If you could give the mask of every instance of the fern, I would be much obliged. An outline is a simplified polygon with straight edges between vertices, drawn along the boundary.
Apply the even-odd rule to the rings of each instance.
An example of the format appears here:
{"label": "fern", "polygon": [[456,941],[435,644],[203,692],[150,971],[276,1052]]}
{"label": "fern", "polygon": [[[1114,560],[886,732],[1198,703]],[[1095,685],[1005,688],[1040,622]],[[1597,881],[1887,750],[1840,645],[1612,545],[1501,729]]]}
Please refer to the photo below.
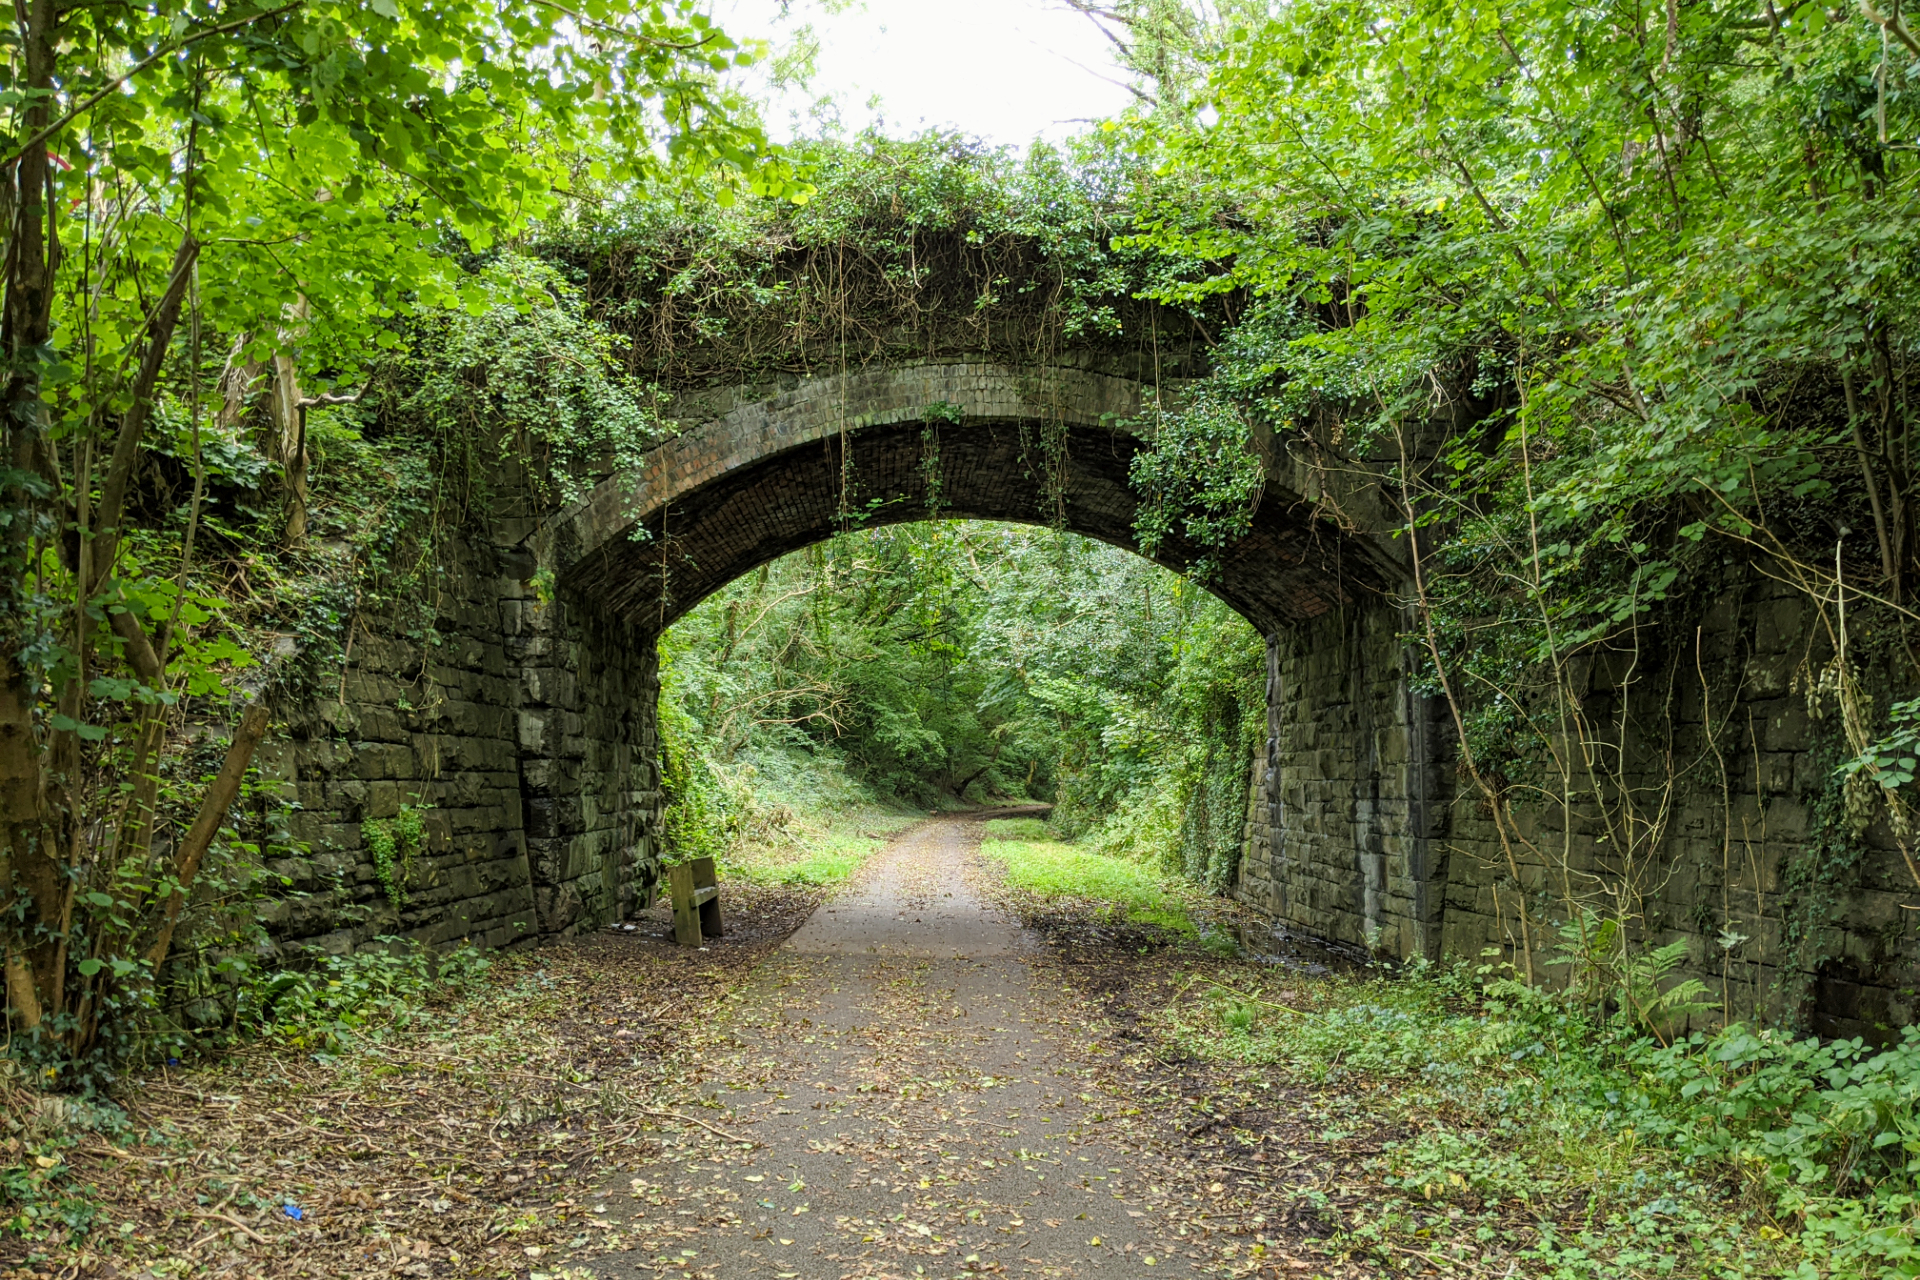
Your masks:
{"label": "fern", "polygon": [[1709,988],[1697,977],[1672,982],[1673,973],[1687,960],[1687,943],[1679,940],[1651,950],[1635,949],[1616,920],[1603,918],[1583,907],[1576,917],[1559,926],[1559,949],[1548,959],[1549,967],[1568,967],[1567,994],[1576,1003],[1594,1006],[1602,1016],[1610,1007],[1640,1031],[1670,1044],[1673,1032],[1693,1018],[1718,1010],[1718,1005],[1704,998]]}

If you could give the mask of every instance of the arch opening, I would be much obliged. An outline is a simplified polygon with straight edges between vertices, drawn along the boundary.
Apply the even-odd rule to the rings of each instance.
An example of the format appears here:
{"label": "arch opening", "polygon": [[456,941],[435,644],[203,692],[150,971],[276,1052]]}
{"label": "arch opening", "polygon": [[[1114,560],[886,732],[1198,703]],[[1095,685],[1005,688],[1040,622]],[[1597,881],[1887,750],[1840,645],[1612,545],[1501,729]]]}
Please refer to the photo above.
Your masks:
{"label": "arch opening", "polygon": [[670,792],[663,830],[678,853],[718,854],[781,867],[849,813],[869,806],[1058,803],[1055,830],[1114,843],[1220,891],[1231,887],[1243,843],[1250,765],[1265,718],[1264,637],[1216,595],[1132,552],[1016,522],[939,521],[868,528],[774,560],[720,589],[661,636],[660,733]]}
{"label": "arch opening", "polygon": [[[520,663],[521,788],[534,890],[546,932],[617,918],[658,875],[665,844],[666,781],[661,772],[659,638],[703,599],[763,565],[852,527],[881,528],[929,516],[1054,527],[1139,554],[1132,529],[1140,502],[1129,481],[1133,460],[1146,445],[1132,428],[1151,389],[1132,379],[1072,365],[1017,368],[975,361],[928,361],[681,397],[673,407],[685,429],[632,472],[606,476],[580,504],[542,523],[503,558],[521,601],[509,606],[510,648]],[[1283,459],[1268,459],[1266,488],[1245,537],[1221,551],[1169,536],[1152,559],[1180,571],[1206,555],[1213,569],[1205,587],[1267,638],[1265,754],[1254,766],[1264,793],[1276,797],[1273,638],[1285,630],[1352,613],[1345,605],[1380,606],[1399,575],[1391,551],[1324,518],[1313,494],[1324,479]],[[1276,798],[1257,802],[1250,832],[1279,828]],[[551,595],[532,580],[550,573]]]}

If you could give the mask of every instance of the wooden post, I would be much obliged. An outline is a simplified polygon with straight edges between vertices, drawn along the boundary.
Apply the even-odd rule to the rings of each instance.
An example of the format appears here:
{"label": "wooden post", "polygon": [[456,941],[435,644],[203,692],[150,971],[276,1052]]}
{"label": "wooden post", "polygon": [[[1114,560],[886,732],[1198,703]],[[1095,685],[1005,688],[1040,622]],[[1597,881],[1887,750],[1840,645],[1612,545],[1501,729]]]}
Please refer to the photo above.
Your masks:
{"label": "wooden post", "polygon": [[701,927],[694,895],[694,870],[692,864],[682,864],[669,868],[676,943],[683,946],[698,946],[701,939]]}
{"label": "wooden post", "polygon": [[691,865],[695,901],[699,903],[699,931],[706,937],[718,937],[723,935],[720,906],[718,897],[717,874],[714,861],[710,856],[694,860]]}

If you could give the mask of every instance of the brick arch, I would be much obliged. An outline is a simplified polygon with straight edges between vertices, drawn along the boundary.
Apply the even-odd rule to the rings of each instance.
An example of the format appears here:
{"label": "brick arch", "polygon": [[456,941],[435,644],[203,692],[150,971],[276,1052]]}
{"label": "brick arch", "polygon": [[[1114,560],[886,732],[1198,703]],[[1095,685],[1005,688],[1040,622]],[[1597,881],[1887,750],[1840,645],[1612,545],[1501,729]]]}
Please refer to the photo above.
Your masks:
{"label": "brick arch", "polygon": [[[1070,367],[1011,367],[983,362],[946,361],[887,366],[793,381],[781,389],[741,388],[694,397],[679,407],[694,425],[652,452],[641,469],[607,477],[579,505],[541,526],[530,548],[578,603],[656,634],[722,586],[773,558],[826,539],[842,526],[841,475],[850,477],[850,507],[868,511],[867,525],[924,519],[928,514],[926,429],[936,431],[941,516],[1048,523],[1041,440],[1052,422],[1064,428],[1062,525],[1074,532],[1132,550],[1137,501],[1127,475],[1142,442],[1125,424],[1139,415],[1143,386],[1132,379]],[[1319,617],[1354,594],[1384,585],[1392,568],[1368,542],[1333,535],[1289,485],[1272,476],[1249,534],[1219,559],[1220,571],[1207,585],[1264,633]],[[1174,570],[1188,567],[1201,548],[1171,539],[1154,558]]]}

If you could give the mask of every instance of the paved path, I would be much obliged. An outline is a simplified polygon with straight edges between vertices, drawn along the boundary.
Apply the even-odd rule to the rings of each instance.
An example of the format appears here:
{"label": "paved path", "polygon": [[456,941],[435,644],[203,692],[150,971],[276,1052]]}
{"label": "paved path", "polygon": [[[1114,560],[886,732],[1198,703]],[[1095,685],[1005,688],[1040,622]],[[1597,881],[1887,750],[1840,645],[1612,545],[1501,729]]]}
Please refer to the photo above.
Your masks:
{"label": "paved path", "polygon": [[710,1088],[729,1111],[697,1113],[762,1147],[714,1159],[713,1144],[669,1154],[608,1196],[601,1219],[634,1248],[597,1259],[593,1271],[609,1277],[672,1275],[808,1280],[871,1277],[1189,1275],[1188,1261],[1145,1207],[1157,1171],[1078,1135],[1077,1123],[1095,1103],[1065,1042],[1078,1016],[1032,967],[1033,942],[977,892],[979,821],[960,816],[921,823],[870,862],[857,882],[814,915],[761,970],[736,1016],[737,1055],[715,1064]]}

